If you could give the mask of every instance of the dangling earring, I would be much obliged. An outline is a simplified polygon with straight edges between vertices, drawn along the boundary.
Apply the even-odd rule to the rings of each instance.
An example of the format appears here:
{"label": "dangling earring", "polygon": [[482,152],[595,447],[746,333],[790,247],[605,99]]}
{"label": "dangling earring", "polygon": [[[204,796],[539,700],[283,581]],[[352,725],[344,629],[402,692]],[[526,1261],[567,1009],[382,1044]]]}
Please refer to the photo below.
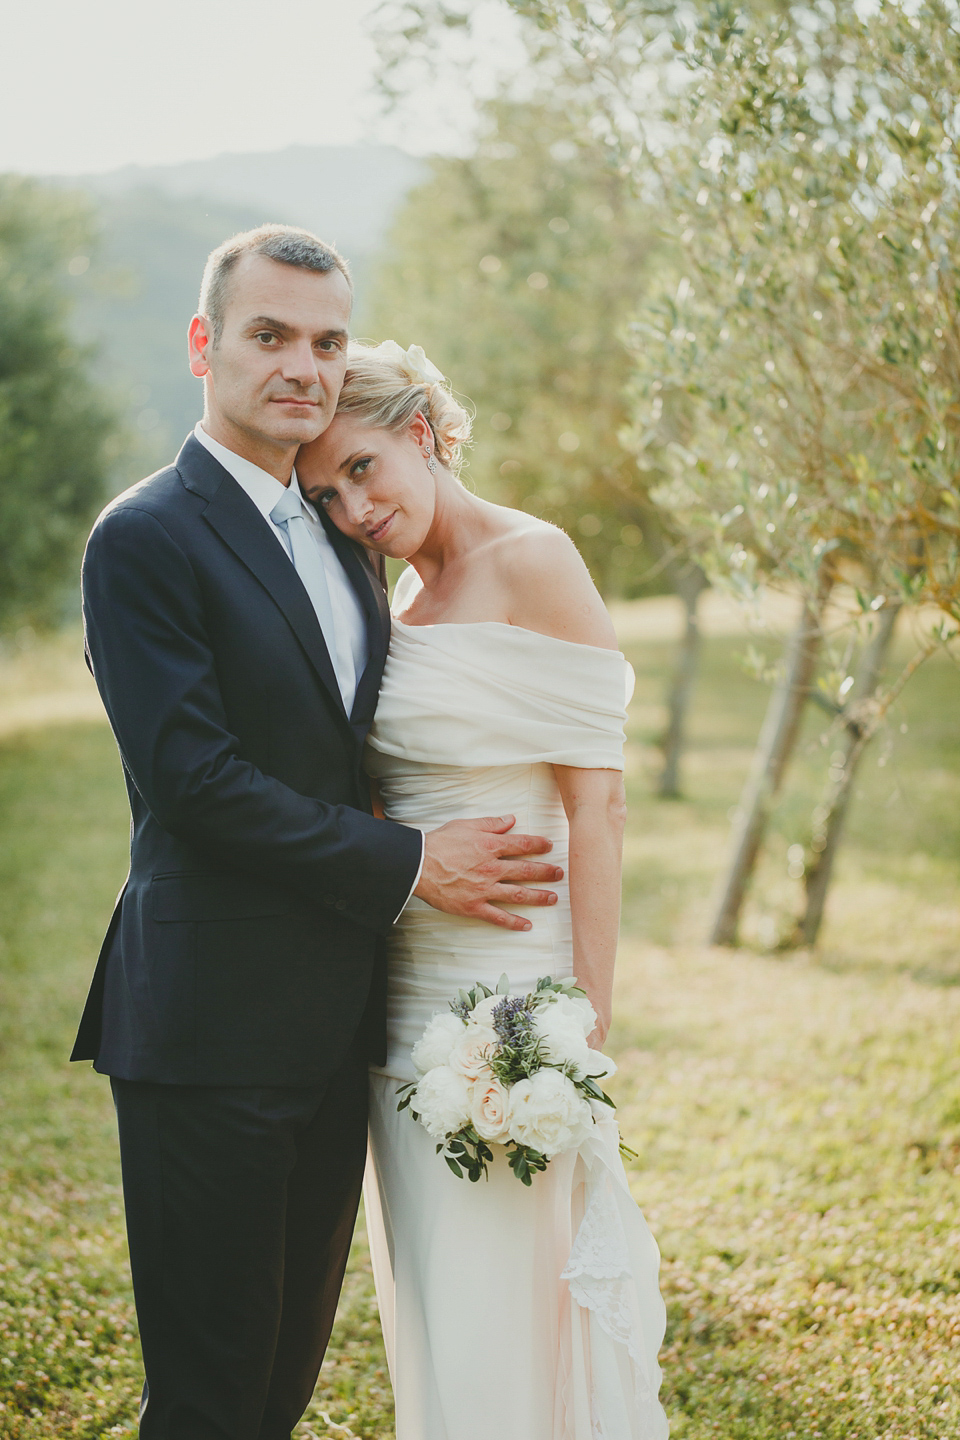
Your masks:
{"label": "dangling earring", "polygon": [[437,473],[437,465],[436,461],[433,457],[432,452],[427,452],[425,457],[427,466],[432,475]]}

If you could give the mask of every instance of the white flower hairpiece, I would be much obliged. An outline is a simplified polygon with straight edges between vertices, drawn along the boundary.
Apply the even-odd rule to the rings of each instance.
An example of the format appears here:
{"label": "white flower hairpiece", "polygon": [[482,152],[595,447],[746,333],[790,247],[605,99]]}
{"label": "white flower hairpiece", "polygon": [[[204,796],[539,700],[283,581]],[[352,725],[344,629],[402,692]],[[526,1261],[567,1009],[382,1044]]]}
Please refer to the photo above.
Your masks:
{"label": "white flower hairpiece", "polygon": [[441,371],[427,358],[421,345],[411,345],[405,350],[394,340],[385,340],[374,348],[396,363],[405,376],[413,383],[423,384],[444,383],[445,378]]}

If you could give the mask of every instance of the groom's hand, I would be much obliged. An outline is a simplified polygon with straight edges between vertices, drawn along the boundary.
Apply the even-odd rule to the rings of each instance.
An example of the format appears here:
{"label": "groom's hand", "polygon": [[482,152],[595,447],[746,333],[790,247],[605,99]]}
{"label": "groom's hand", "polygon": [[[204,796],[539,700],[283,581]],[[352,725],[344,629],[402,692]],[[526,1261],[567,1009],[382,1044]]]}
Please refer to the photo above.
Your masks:
{"label": "groom's hand", "polygon": [[555,892],[528,888],[530,882],[551,883],[563,879],[563,869],[552,864],[523,858],[545,854],[552,848],[552,842],[542,837],[508,833],[515,823],[515,816],[452,821],[426,834],[423,870],[414,893],[435,908],[453,914],[470,916],[504,928],[523,931],[531,929],[531,921],[499,907],[506,905],[553,905],[557,899]]}

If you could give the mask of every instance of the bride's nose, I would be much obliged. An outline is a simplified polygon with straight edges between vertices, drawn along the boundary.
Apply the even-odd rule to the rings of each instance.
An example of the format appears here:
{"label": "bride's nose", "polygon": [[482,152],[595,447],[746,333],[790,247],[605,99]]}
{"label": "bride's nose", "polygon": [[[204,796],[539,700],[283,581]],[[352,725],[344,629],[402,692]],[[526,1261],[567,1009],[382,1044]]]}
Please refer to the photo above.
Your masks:
{"label": "bride's nose", "polygon": [[355,527],[362,527],[372,512],[373,508],[372,500],[362,494],[356,493],[352,494],[348,493],[342,497],[342,503],[349,523]]}

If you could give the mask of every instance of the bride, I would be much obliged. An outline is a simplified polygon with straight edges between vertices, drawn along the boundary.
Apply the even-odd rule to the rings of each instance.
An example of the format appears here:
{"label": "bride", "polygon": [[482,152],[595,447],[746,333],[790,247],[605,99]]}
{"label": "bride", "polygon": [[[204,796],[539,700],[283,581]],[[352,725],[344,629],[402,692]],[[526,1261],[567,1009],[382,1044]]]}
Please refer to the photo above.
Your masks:
{"label": "bride", "polygon": [[452,818],[513,813],[520,828],[549,837],[566,875],[553,910],[526,911],[528,929],[495,931],[481,921],[451,916],[432,907],[422,884],[394,927],[389,953],[388,1062],[371,1074],[370,1156],[364,1202],[380,1311],[396,1403],[397,1440],[663,1440],[668,1426],[659,1402],[657,1354],[664,1330],[656,1245],[626,1186],[614,1120],[602,1121],[579,1151],[557,1156],[528,1189],[516,1180],[496,1146],[487,1184],[453,1177],[426,1131],[397,1106],[397,1087],[416,1077],[410,1053],[431,1017],[479,979],[493,987],[504,971],[518,994],[532,989],[538,977],[575,975],[597,1013],[591,1044],[600,1048],[610,1025],[613,970],[618,935],[624,802],[622,749],[629,668],[617,649],[611,621],[575,547],[562,531],[528,515],[489,503],[468,492],[456,479],[462,445],[470,436],[469,418],[419,347],[351,345],[336,419],[296,461],[301,486],[347,536],[387,556],[410,561],[395,591],[390,651],[366,760],[387,817],[429,830]]}

